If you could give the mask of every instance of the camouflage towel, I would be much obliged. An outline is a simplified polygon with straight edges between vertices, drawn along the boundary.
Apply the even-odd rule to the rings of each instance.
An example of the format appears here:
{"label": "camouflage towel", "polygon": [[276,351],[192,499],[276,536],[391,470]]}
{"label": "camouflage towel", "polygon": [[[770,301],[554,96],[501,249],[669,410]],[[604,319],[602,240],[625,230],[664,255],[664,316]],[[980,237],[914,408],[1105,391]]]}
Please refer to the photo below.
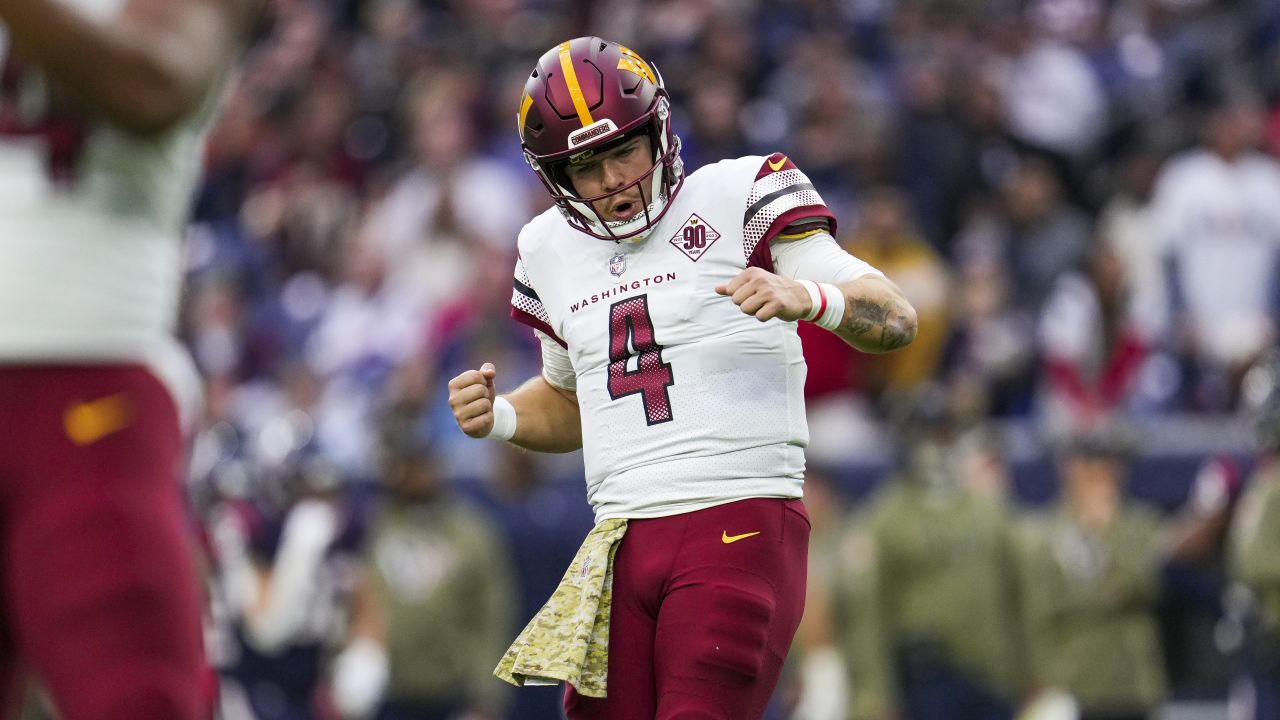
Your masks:
{"label": "camouflage towel", "polygon": [[496,677],[517,686],[555,684],[560,681],[569,682],[582,696],[605,698],[607,682],[608,634],[611,603],[614,555],[628,523],[624,518],[602,521],[589,533],[550,599],[521,632],[494,670]]}

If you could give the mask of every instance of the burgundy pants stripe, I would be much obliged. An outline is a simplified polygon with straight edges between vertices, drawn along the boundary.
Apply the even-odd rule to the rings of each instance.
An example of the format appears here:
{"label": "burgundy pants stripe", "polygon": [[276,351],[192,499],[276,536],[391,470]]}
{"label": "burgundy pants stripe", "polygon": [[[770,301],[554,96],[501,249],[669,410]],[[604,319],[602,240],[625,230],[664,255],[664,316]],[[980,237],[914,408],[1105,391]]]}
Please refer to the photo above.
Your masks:
{"label": "burgundy pants stripe", "polygon": [[177,475],[182,451],[178,422],[170,395],[146,369],[137,366],[55,367],[0,366],[0,579],[0,670],[9,681],[19,668],[39,675],[65,720],[185,720],[198,717],[202,654],[198,588]]}
{"label": "burgundy pants stripe", "polygon": [[752,499],[670,517],[631,521],[615,557],[607,699],[586,698],[567,687],[564,706],[569,720],[754,720],[762,717],[803,612],[810,524],[800,500]]}

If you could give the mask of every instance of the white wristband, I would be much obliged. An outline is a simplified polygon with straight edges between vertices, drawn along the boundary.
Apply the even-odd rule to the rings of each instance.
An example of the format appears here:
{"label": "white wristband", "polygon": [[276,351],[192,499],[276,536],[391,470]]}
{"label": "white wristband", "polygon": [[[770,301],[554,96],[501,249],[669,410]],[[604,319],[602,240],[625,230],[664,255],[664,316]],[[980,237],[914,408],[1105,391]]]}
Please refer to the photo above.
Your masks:
{"label": "white wristband", "polygon": [[510,402],[503,396],[497,396],[493,404],[494,424],[486,437],[508,441],[514,436],[517,420],[516,411]]}
{"label": "white wristband", "polygon": [[843,320],[846,302],[843,293],[837,286],[827,283],[818,283],[808,280],[798,280],[808,292],[811,300],[811,309],[808,315],[802,319],[816,324],[828,330],[833,331],[837,330]]}
{"label": "white wristband", "polygon": [[808,314],[800,319],[804,321],[813,321],[822,310],[822,296],[818,288],[817,283],[809,280],[798,280],[809,294],[811,302],[811,308]]}

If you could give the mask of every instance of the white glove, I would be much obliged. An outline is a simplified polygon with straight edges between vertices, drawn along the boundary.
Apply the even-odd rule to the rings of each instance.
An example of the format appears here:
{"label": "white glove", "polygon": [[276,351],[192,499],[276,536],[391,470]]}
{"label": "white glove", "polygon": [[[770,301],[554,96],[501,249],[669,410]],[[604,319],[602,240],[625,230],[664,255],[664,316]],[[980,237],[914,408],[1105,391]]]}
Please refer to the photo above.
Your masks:
{"label": "white glove", "polygon": [[335,537],[338,527],[337,511],[330,504],[319,500],[309,499],[298,502],[289,512],[282,535],[281,552],[295,552],[305,555],[322,552]]}
{"label": "white glove", "polygon": [[290,642],[300,638],[320,590],[320,575],[326,551],[338,532],[338,517],[336,509],[320,500],[302,500],[291,509],[285,523],[280,545],[272,566],[271,580],[267,587],[268,594],[263,605],[245,618],[247,639],[260,653],[276,654]]}
{"label": "white glove", "polygon": [[210,533],[214,551],[219,567],[219,578],[224,594],[233,614],[238,616],[255,603],[260,589],[257,573],[249,556],[247,533],[242,520],[232,511],[224,507],[215,511],[210,520]]}
{"label": "white glove", "polygon": [[332,684],[334,704],[341,716],[347,720],[358,720],[371,715],[381,699],[389,677],[389,662],[383,647],[373,640],[362,638],[354,641],[334,658]]}
{"label": "white glove", "polygon": [[838,651],[830,647],[809,651],[801,661],[800,676],[802,693],[790,720],[843,720],[846,716],[848,700],[844,660]]}
{"label": "white glove", "polygon": [[1078,704],[1073,696],[1058,688],[1048,688],[1039,692],[1017,715],[1018,720],[1078,720],[1080,716]]}

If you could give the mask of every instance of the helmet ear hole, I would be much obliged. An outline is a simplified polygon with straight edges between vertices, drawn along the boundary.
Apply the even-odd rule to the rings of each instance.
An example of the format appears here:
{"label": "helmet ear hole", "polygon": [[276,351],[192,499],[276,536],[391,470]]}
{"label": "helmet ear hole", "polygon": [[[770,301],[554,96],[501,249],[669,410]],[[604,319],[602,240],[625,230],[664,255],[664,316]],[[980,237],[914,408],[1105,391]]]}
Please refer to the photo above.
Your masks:
{"label": "helmet ear hole", "polygon": [[553,163],[546,168],[548,174],[556,184],[567,190],[575,196],[580,196],[570,180],[566,169],[569,163],[567,160]]}

